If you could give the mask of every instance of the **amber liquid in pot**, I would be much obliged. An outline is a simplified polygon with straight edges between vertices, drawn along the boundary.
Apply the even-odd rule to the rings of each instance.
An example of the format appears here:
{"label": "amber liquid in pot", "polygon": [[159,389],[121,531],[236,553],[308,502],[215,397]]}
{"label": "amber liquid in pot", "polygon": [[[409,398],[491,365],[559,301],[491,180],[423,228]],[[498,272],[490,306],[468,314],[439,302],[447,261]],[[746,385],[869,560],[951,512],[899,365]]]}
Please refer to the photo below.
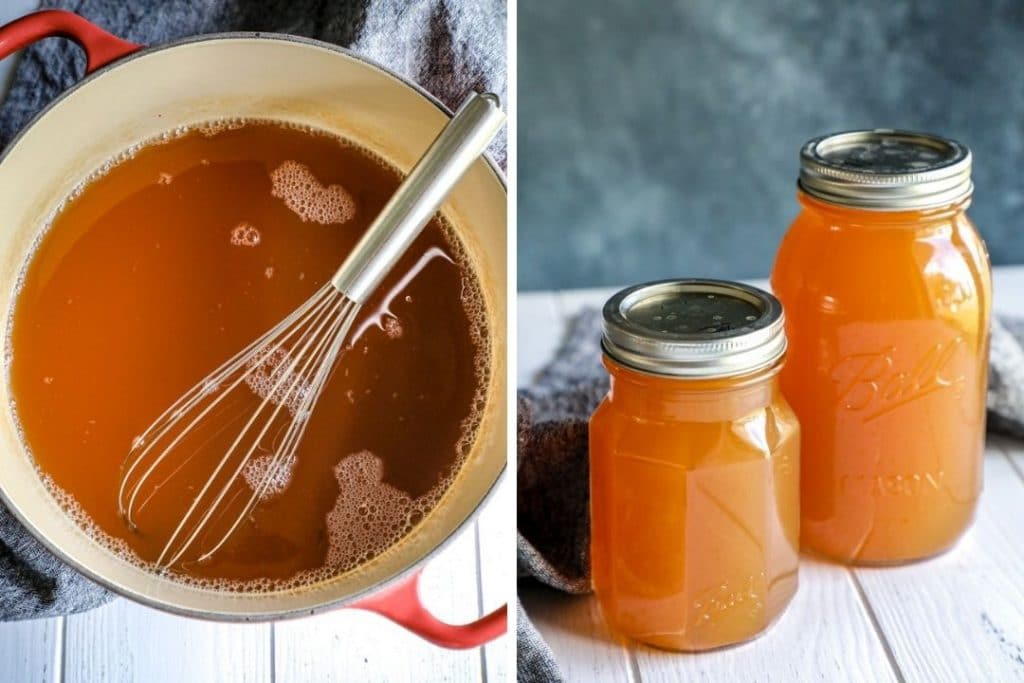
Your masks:
{"label": "amber liquid in pot", "polygon": [[[118,510],[117,491],[123,464],[133,441],[178,396],[297,307],[328,280],[400,182],[399,173],[364,150],[328,135],[264,121],[201,128],[142,147],[92,180],[56,216],[26,265],[9,333],[9,378],[24,439],[45,479],[63,504],[100,542],[142,564],[154,562],[219,452],[202,451],[141,510],[138,531],[130,530]],[[487,383],[488,338],[479,281],[451,227],[434,220],[359,314],[351,332],[352,346],[342,356],[312,416],[294,462],[286,464],[249,519],[208,562],[186,562],[172,568],[181,580],[242,590],[295,585],[347,571],[380,554],[412,530],[444,492],[473,442]],[[247,494],[260,463],[236,484],[235,495]]]}

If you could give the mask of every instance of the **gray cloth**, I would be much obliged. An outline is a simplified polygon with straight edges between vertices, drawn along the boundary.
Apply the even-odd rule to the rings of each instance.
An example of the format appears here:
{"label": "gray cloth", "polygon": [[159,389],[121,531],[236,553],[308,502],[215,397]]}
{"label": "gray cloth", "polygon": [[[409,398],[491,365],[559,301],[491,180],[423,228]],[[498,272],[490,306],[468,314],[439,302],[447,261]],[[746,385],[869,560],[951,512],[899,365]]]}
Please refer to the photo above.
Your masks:
{"label": "gray cloth", "polygon": [[[589,501],[587,424],[589,417],[608,389],[608,376],[600,362],[600,310],[585,309],[572,321],[561,346],[551,363],[541,371],[531,386],[520,391],[517,435],[518,577],[531,578],[560,591],[577,594],[590,593],[589,550]],[[988,430],[1024,438],[1024,319],[993,320],[992,329],[988,396]],[[519,674],[521,682],[538,683],[561,680],[550,651],[529,621],[523,621],[518,628],[519,661],[528,663],[529,668]]]}
{"label": "gray cloth", "polygon": [[[506,100],[505,24],[505,0],[344,0],[332,2],[324,0],[140,0],[132,3],[119,0],[47,0],[42,6],[73,10],[118,36],[150,46],[194,34],[230,31],[257,31],[296,34],[346,46],[416,82],[454,109],[471,90],[490,90]],[[110,595],[59,561],[28,534],[0,504],[0,621],[66,614],[94,607],[108,600]],[[48,39],[25,50],[0,116],[0,148],[5,147],[30,118],[80,78],[85,62],[81,50],[65,39]],[[491,148],[496,160],[504,166],[505,144],[503,136]]]}
{"label": "gray cloth", "polygon": [[1010,318],[1002,318],[994,321],[992,329],[990,357],[990,367],[987,402],[988,406],[988,431],[1024,438],[1024,319]]}
{"label": "gray cloth", "polygon": [[550,648],[533,625],[520,602],[517,606],[517,679],[519,683],[562,683],[564,679],[556,663]]}

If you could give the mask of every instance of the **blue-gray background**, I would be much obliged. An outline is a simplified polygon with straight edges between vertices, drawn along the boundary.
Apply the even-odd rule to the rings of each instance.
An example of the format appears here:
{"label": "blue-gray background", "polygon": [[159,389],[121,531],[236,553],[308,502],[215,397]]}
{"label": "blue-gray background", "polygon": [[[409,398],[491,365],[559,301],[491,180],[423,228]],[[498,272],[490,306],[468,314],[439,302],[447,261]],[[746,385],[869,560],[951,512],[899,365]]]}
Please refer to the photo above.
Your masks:
{"label": "blue-gray background", "polygon": [[994,264],[1024,263],[1024,0],[974,0],[967,2],[744,0],[522,0],[518,3],[519,143],[518,277],[520,290],[624,284],[668,276],[764,277],[769,273],[778,241],[798,209],[794,194],[800,144],[818,133],[862,127],[899,127],[937,132],[963,141],[974,150],[976,194],[970,213],[987,240]]}

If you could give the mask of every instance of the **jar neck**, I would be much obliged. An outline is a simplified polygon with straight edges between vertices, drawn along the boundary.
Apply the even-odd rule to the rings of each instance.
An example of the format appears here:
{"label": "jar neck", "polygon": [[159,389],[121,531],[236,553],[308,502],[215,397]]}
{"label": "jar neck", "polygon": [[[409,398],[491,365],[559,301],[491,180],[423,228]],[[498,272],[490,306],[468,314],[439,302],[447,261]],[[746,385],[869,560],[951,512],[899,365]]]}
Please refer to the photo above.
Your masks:
{"label": "jar neck", "polygon": [[776,400],[778,388],[776,379],[785,359],[770,367],[734,377],[704,378],[684,378],[649,374],[624,366],[605,354],[602,361],[610,374],[609,401],[617,410],[646,419],[697,422],[709,422],[733,420],[764,408]]}
{"label": "jar neck", "polygon": [[952,218],[964,214],[971,203],[971,196],[950,204],[926,209],[886,211],[864,209],[833,204],[814,197],[799,188],[796,197],[805,210],[818,214],[832,221],[850,225],[873,227],[887,226],[894,227],[918,227],[948,222]]}

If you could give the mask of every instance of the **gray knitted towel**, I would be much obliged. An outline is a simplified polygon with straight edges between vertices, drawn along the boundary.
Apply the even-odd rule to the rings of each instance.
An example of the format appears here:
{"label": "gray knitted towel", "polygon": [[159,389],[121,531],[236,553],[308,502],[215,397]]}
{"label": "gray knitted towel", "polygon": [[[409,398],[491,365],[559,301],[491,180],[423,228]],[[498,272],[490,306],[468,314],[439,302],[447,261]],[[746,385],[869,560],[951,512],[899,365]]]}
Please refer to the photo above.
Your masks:
{"label": "gray knitted towel", "polygon": [[[312,37],[348,47],[415,81],[454,109],[470,90],[490,90],[506,100],[505,0],[210,0],[46,0],[42,5],[75,11],[117,35],[148,46],[193,34],[230,31],[257,31],[287,33]],[[96,606],[110,598],[105,592],[60,562],[29,535],[0,504],[0,621],[71,613]],[[85,67],[82,52],[69,41],[51,38],[28,49],[21,59],[10,91],[0,113],[0,150],[4,147],[34,114],[76,81]],[[505,165],[504,132],[491,148],[496,160]]]}
{"label": "gray knitted towel", "polygon": [[[538,374],[532,386],[519,392],[518,434],[517,547],[519,578],[532,578],[560,591],[577,594],[590,592],[589,559],[589,504],[587,424],[589,417],[608,389],[608,377],[600,362],[600,310],[588,309],[580,313],[573,321],[554,360]],[[993,320],[991,346],[988,403],[988,430],[1024,438],[1024,319]],[[520,618],[518,632],[519,683],[545,683],[562,680],[550,650],[528,620]]]}

